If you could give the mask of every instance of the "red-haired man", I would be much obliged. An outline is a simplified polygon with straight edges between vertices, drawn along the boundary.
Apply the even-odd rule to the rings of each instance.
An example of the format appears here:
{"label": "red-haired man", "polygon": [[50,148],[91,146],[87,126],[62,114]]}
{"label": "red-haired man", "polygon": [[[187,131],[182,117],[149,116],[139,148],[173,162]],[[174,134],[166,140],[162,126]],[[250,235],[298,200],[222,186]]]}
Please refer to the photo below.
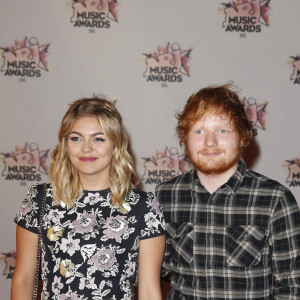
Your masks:
{"label": "red-haired man", "polygon": [[200,90],[189,98],[182,113],[178,115],[177,133],[181,144],[185,145],[189,159],[193,162],[195,168],[157,187],[157,196],[163,208],[164,217],[167,225],[167,241],[163,267],[171,274],[171,286],[168,299],[174,300],[209,299],[248,299],[300,299],[300,213],[296,200],[289,190],[277,182],[248,169],[241,157],[241,153],[252,137],[252,126],[247,117],[244,107],[240,101],[236,92],[228,85],[212,86]]}

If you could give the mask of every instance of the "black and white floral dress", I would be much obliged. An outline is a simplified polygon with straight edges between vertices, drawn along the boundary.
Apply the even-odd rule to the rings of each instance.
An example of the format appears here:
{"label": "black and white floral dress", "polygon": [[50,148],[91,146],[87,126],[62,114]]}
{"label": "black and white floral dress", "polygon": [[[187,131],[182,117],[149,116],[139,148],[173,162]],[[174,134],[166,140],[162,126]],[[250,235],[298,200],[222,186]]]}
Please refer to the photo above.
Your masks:
{"label": "black and white floral dress", "polygon": [[[118,209],[110,204],[110,189],[99,191],[84,191],[81,197],[75,201],[75,205],[69,209],[62,201],[61,205],[55,205],[52,198],[52,187],[47,184],[46,210],[43,223],[42,268],[43,290],[41,299],[70,300],[82,300],[93,299],[125,300],[134,298],[132,284],[135,280],[138,260],[139,240],[155,237],[165,234],[165,225],[156,199],[152,193],[143,192],[137,189],[133,189],[122,205]],[[28,195],[23,202],[15,220],[18,225],[34,233],[38,233],[38,223],[43,191],[42,185],[34,185],[28,190]]]}

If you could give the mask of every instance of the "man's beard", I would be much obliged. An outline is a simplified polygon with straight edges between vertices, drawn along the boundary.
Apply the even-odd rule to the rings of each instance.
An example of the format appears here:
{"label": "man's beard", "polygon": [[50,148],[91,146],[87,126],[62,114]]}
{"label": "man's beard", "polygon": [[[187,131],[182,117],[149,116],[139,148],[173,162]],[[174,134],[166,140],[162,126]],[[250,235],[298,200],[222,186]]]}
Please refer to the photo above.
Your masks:
{"label": "man's beard", "polygon": [[[233,149],[229,156],[230,157],[226,156],[226,151],[222,149],[216,148],[213,149],[207,148],[197,151],[196,157],[193,157],[188,146],[186,145],[187,154],[190,160],[198,171],[208,176],[213,175],[219,175],[226,172],[230,169],[235,166],[240,157],[241,152],[241,148],[237,146],[235,149]],[[224,153],[223,158],[213,157],[208,157],[202,156],[202,153],[208,153],[206,152],[215,153]]]}

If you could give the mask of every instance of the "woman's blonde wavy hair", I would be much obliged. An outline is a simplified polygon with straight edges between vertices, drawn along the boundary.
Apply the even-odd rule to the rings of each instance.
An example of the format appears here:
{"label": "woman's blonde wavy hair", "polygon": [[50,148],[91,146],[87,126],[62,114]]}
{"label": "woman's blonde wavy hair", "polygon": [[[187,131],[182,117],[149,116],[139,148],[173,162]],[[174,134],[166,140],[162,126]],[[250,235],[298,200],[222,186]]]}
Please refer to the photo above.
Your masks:
{"label": "woman's blonde wavy hair", "polygon": [[84,117],[97,117],[102,127],[105,136],[110,140],[114,147],[109,173],[110,178],[111,200],[113,205],[118,206],[122,204],[125,198],[130,192],[132,185],[136,185],[138,182],[134,167],[134,162],[132,157],[128,151],[128,137],[122,125],[122,118],[115,106],[110,101],[100,98],[84,98],[73,102],[64,116],[59,131],[58,144],[53,151],[51,157],[50,173],[49,175],[52,186],[54,202],[59,205],[61,200],[69,207],[73,206],[74,200],[80,197],[83,191],[80,181],[78,170],[73,167],[69,158],[67,147],[67,138],[76,119]]}

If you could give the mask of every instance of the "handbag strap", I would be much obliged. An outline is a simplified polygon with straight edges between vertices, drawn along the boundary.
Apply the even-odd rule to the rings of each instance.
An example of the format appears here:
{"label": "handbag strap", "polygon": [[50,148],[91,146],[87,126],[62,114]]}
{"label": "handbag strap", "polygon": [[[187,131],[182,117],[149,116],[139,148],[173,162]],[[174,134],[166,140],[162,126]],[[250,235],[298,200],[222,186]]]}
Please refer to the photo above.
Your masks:
{"label": "handbag strap", "polygon": [[46,183],[43,183],[43,196],[41,206],[39,221],[38,240],[37,250],[36,267],[34,282],[33,297],[32,299],[35,300],[37,299],[38,287],[39,275],[40,265],[41,255],[42,235],[42,231],[43,219],[45,211],[46,203],[46,192],[47,188]]}

